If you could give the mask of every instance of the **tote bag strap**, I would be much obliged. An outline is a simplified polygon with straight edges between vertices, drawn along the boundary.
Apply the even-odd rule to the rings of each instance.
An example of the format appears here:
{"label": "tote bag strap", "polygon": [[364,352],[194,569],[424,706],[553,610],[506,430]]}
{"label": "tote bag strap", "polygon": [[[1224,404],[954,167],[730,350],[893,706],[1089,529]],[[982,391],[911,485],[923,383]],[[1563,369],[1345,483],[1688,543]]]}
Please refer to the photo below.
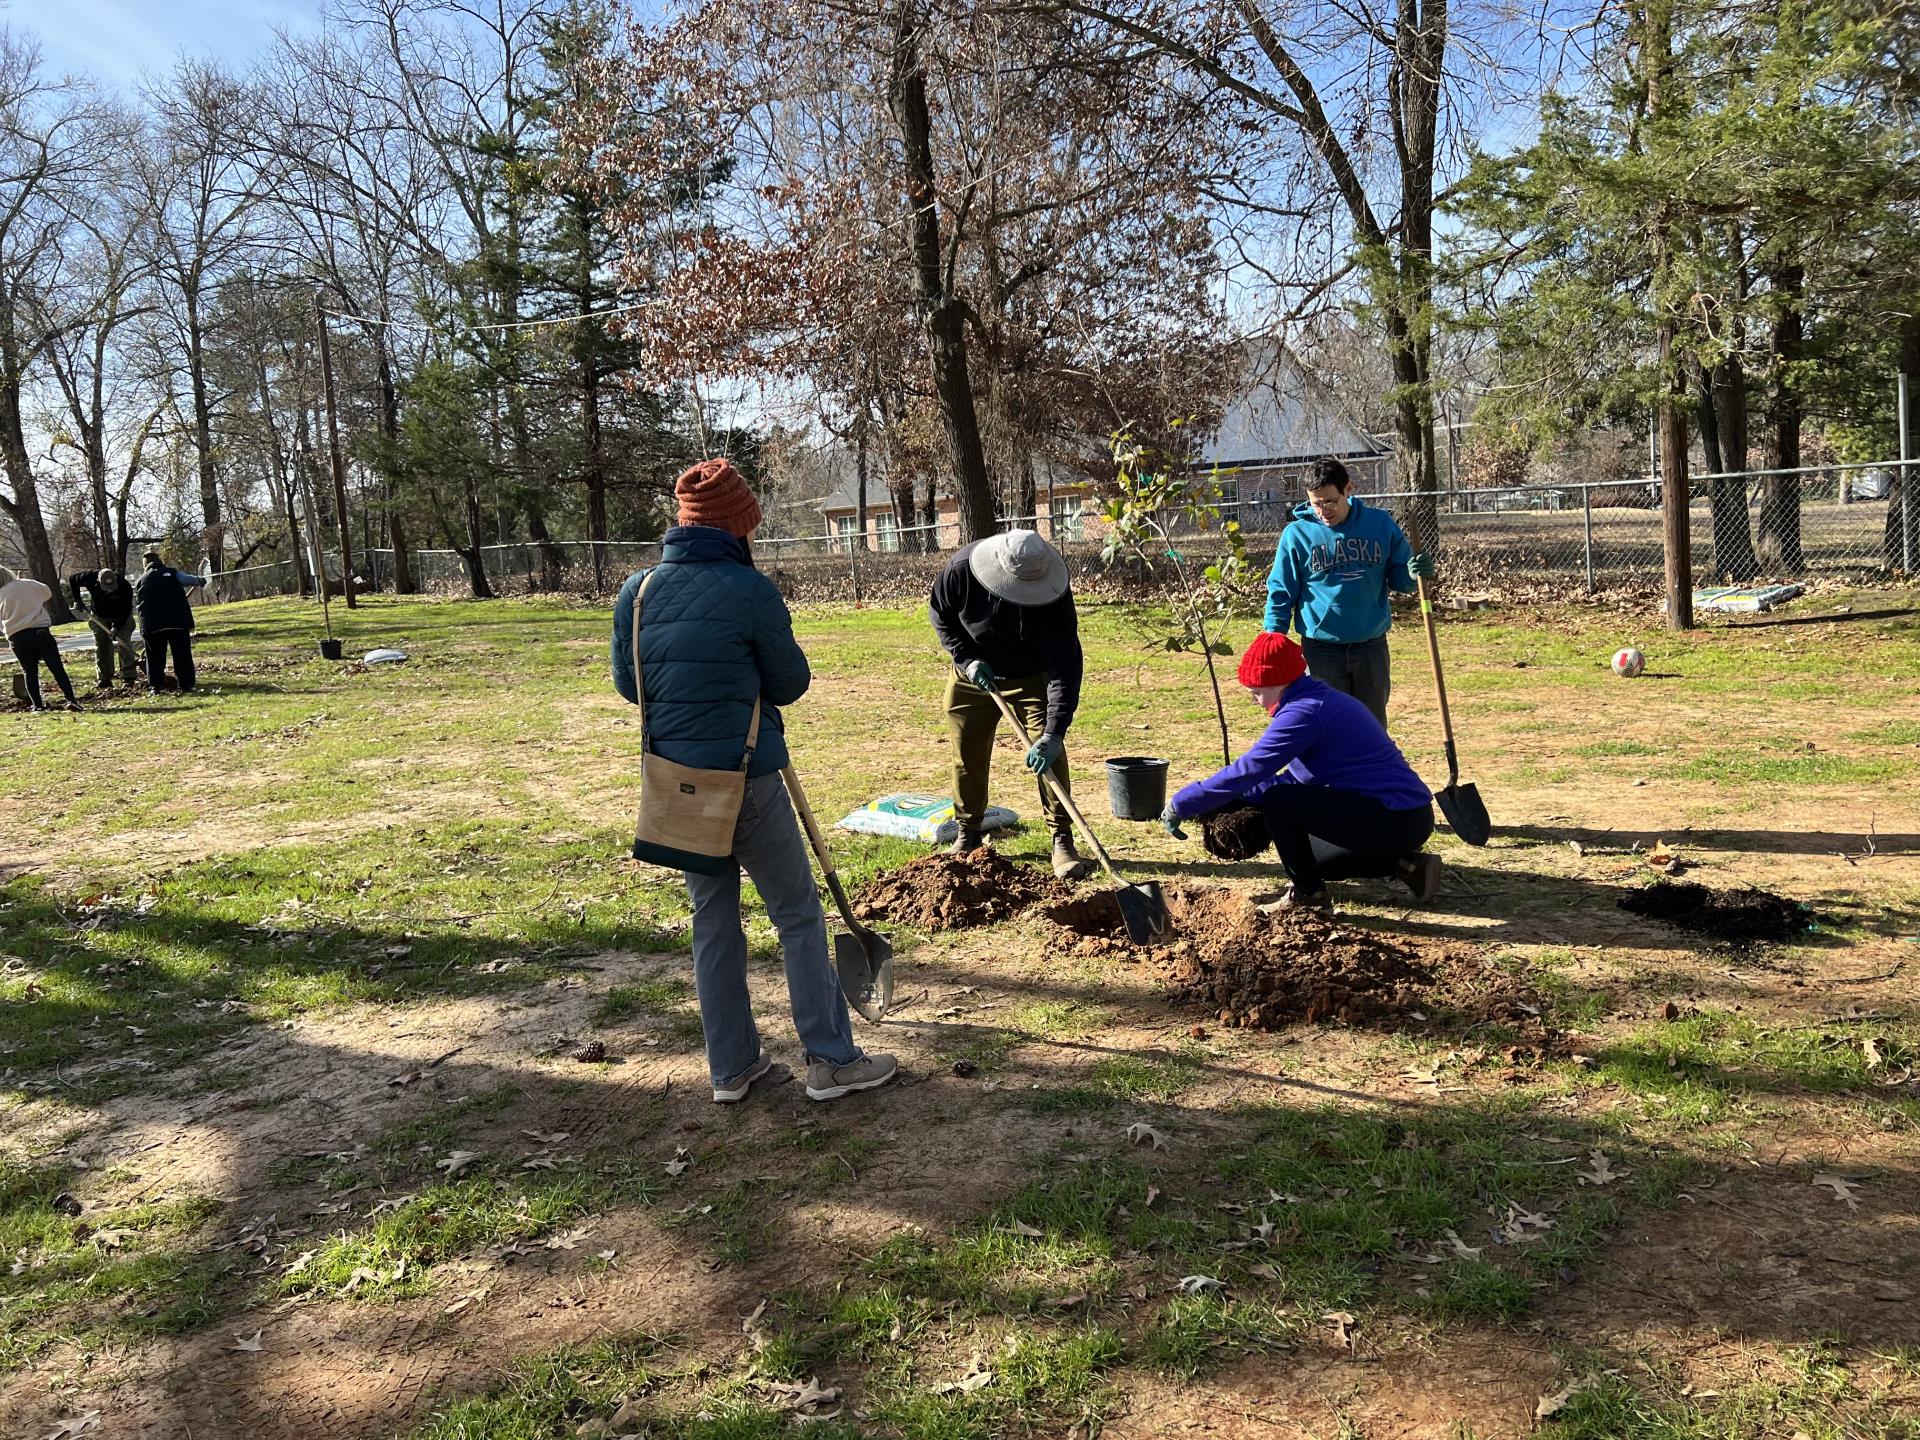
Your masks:
{"label": "tote bag strap", "polygon": [[[648,751],[643,675],[640,644],[643,602],[646,591],[663,567],[657,565],[646,577],[636,593],[633,609],[632,636],[632,661],[635,680],[636,698],[640,713],[640,722],[643,754]],[[760,697],[756,695],[740,768],[743,772],[748,769],[757,746],[760,731],[762,703]]]}

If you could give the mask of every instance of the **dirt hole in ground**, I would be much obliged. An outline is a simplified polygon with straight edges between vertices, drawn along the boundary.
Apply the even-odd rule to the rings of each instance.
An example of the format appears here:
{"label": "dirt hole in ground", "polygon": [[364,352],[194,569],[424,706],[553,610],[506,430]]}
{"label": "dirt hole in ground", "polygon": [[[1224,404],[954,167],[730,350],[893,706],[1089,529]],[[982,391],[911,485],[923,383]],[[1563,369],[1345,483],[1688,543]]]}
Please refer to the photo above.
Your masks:
{"label": "dirt hole in ground", "polygon": [[1038,903],[1060,901],[1070,893],[1070,887],[1035,866],[1019,864],[984,846],[961,856],[946,852],[920,857],[875,878],[856,896],[856,909],[863,919],[904,925],[926,931],[944,931],[998,923]]}
{"label": "dirt hole in ground", "polygon": [[1142,949],[1128,942],[1116,902],[1110,892],[1076,898],[1047,907],[1045,916],[1077,937],[1074,952],[1151,962],[1165,970],[1175,1003],[1195,1006],[1226,1026],[1273,1030],[1303,1021],[1365,1022],[1447,1007],[1482,1019],[1536,1023],[1541,1010],[1512,975],[1480,957],[1347,925],[1310,912],[1263,911],[1243,896],[1222,887],[1177,887],[1165,894],[1177,937],[1170,945]]}
{"label": "dirt hole in ground", "polygon": [[1807,909],[1796,902],[1757,888],[1720,890],[1692,882],[1660,882],[1623,895],[1617,903],[1626,911],[1692,932],[1735,943],[1788,940],[1807,932],[1811,917]]}

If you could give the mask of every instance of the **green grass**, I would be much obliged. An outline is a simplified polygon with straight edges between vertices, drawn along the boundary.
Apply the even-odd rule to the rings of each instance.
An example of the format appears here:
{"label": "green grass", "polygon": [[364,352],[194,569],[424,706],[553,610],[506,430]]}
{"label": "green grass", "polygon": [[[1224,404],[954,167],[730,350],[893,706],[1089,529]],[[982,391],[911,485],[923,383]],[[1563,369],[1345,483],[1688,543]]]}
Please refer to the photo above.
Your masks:
{"label": "green grass", "polygon": [[1032,1091],[1023,1098],[1028,1108],[1039,1113],[1109,1110],[1129,1104],[1163,1104],[1173,1101],[1203,1077],[1205,1060],[1193,1055],[1147,1055],[1104,1055],[1085,1068],[1071,1084]]}
{"label": "green grass", "polygon": [[655,1016],[672,1014],[692,998],[692,987],[688,982],[674,977],[660,977],[644,981],[611,987],[597,1007],[593,1017],[596,1024],[612,1023],[639,1015]]}
{"label": "green grass", "polygon": [[1716,784],[1783,786],[1812,785],[1866,785],[1899,777],[1912,772],[1911,758],[1880,756],[1846,756],[1823,750],[1807,750],[1801,742],[1783,740],[1758,740],[1738,746],[1719,746],[1682,762],[1673,772],[1681,778]]}

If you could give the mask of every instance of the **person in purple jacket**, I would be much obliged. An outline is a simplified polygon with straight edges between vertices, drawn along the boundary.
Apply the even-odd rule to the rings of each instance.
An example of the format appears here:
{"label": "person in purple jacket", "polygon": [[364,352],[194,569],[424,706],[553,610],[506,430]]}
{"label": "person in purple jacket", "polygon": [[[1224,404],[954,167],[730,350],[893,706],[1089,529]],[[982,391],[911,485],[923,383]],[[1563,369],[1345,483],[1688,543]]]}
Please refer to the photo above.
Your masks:
{"label": "person in purple jacket", "polygon": [[1257,637],[1239,662],[1238,679],[1273,718],[1263,735],[1245,754],[1219,771],[1178,791],[1159,818],[1172,836],[1186,838],[1180,824],[1243,801],[1260,809],[1291,885],[1281,904],[1331,913],[1328,880],[1399,877],[1423,903],[1437,895],[1441,869],[1439,857],[1422,851],[1434,828],[1431,795],[1365,703],[1309,676],[1302,648],[1285,635],[1266,631]]}

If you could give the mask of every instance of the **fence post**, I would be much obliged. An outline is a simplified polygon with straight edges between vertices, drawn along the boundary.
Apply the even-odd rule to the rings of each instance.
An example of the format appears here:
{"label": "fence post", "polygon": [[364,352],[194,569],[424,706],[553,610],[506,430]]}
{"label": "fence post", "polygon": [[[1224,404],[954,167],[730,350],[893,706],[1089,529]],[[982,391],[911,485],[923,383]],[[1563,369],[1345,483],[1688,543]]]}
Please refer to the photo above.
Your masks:
{"label": "fence post", "polygon": [[1591,595],[1597,592],[1592,508],[1590,484],[1582,484],[1584,551],[1587,593]]}

